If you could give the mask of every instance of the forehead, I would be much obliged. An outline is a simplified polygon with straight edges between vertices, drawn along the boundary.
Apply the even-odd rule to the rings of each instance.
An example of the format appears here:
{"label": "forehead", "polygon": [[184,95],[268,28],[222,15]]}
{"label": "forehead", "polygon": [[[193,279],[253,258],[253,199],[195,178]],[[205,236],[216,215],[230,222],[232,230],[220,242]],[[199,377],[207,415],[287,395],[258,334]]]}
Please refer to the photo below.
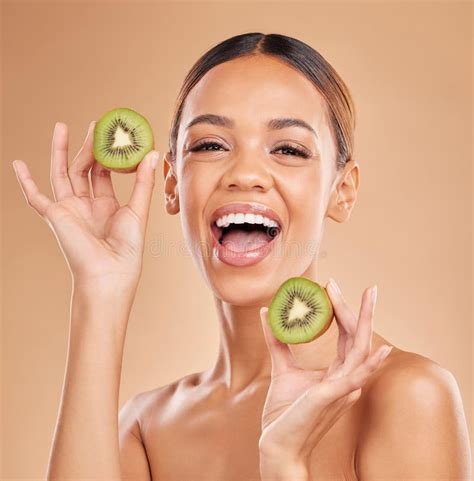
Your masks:
{"label": "forehead", "polygon": [[258,55],[251,57],[241,57],[218,65],[205,74],[191,91],[186,99],[182,114],[182,124],[186,125],[195,116],[206,113],[222,114],[235,119],[237,128],[245,125],[262,123],[271,117],[291,117],[303,119],[318,131],[326,124],[326,114],[325,101],[314,85],[301,73],[281,60],[264,55]]}

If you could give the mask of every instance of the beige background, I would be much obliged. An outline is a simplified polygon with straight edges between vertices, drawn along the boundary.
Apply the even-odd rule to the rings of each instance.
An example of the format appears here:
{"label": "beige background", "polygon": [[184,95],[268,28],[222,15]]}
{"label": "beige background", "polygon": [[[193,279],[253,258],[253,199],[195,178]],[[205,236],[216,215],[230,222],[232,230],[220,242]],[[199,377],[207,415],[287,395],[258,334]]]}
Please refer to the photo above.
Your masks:
{"label": "beige background", "polygon": [[[3,206],[2,267],[3,282],[2,391],[3,479],[41,479],[44,475],[59,403],[65,367],[71,285],[70,275],[52,232],[26,204],[11,167],[12,159],[25,159],[42,191],[51,194],[49,183],[50,142],[55,121],[65,121],[71,130],[70,151],[73,157],[82,143],[88,123],[115,106],[130,106],[151,120],[160,152],[165,150],[175,97],[188,69],[205,50],[226,38],[244,32],[284,33],[313,45],[337,69],[352,90],[357,110],[355,157],[361,165],[362,178],[358,204],[348,224],[327,224],[318,277],[324,283],[330,275],[337,279],[354,309],[358,310],[362,289],[377,282],[379,290],[375,329],[400,348],[427,356],[453,372],[460,386],[472,436],[472,237],[471,163],[472,159],[472,6],[468,3],[394,3],[200,2],[148,3],[107,1],[48,3],[3,2],[2,88],[2,202]],[[147,390],[211,366],[217,352],[218,333],[212,298],[185,251],[178,217],[166,216],[163,204],[163,186],[159,175],[150,217],[143,275],[130,321],[124,356],[120,404],[136,393]],[[135,176],[113,175],[120,200],[126,202]]]}

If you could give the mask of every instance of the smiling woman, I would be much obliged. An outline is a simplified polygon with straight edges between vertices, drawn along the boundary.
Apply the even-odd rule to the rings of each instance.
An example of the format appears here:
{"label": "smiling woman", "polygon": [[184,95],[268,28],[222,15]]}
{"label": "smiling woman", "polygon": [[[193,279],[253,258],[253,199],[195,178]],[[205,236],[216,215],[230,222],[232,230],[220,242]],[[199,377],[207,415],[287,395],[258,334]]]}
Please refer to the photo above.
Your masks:
{"label": "smiling woman", "polygon": [[179,94],[163,166],[166,211],[173,216],[179,213],[184,235],[196,265],[213,294],[220,331],[220,343],[216,363],[206,371],[192,373],[172,383],[134,396],[117,412],[120,372],[127,322],[140,275],[145,233],[157,162],[156,151],[139,164],[135,185],[128,205],[120,207],[114,195],[110,174],[96,163],[92,154],[92,123],[84,145],[69,167],[67,157],[68,133],[65,124],[58,124],[54,133],[51,169],[55,202],[39,192],[24,162],[15,161],[15,170],[29,204],[48,222],[55,232],[73,274],[74,286],[68,366],[47,479],[94,479],[174,481],[210,480],[214,481],[439,480],[468,480],[471,472],[466,422],[457,382],[450,372],[425,356],[399,349],[372,330],[377,286],[364,289],[358,314],[352,313],[334,279],[326,285],[336,321],[309,345],[290,347],[274,338],[268,324],[267,308],[282,282],[293,276],[317,280],[318,252],[327,219],[341,224],[349,218],[356,201],[361,169],[352,157],[355,120],[353,103],[347,87],[329,63],[315,50],[299,40],[279,34],[248,33],[229,38],[206,52],[192,67]]}
{"label": "smiling woman", "polygon": [[[180,213],[184,235],[193,252],[193,259],[214,294],[221,334],[218,359],[212,369],[185,377],[168,386],[139,396],[134,402],[139,406],[143,440],[152,463],[153,479],[192,479],[192,473],[204,469],[208,479],[288,479],[295,480],[466,479],[470,470],[466,427],[459,390],[452,374],[426,357],[398,349],[371,329],[377,289],[365,289],[358,318],[349,309],[333,280],[327,285],[337,320],[324,335],[312,342],[308,356],[298,356],[298,366],[290,348],[274,339],[267,327],[266,308],[260,312],[263,325],[258,324],[260,306],[268,306],[279,285],[289,277],[302,276],[316,279],[317,257],[326,219],[346,222],[355,204],[361,169],[352,157],[356,114],[349,90],[337,73],[317,51],[297,39],[277,34],[249,33],[231,37],[208,50],[190,70],[178,96],[164,165],[166,210],[171,214]],[[415,396],[420,382],[429,387],[429,399]],[[405,425],[400,425],[400,398],[404,398]],[[172,407],[174,415],[163,420],[159,413]],[[176,441],[160,447],[159,437]],[[430,411],[436,427],[421,413]],[[188,462],[184,467],[179,461],[184,451]],[[411,455],[416,448],[421,455],[417,460]],[[409,434],[416,424],[418,436]],[[376,415],[379,423],[366,422]],[[196,443],[201,447],[194,457]],[[177,457],[175,445],[181,446]]]}

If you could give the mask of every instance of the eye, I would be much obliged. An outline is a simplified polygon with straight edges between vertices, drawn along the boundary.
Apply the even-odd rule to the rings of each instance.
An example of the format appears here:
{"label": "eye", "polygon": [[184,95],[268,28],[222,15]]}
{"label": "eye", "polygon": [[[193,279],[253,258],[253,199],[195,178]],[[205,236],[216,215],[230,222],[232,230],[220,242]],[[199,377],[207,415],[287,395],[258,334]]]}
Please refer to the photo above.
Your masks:
{"label": "eye", "polygon": [[[293,152],[288,155],[301,157],[307,159],[311,157],[311,154],[299,148],[293,146],[289,144],[284,144],[273,152],[276,152],[280,150]],[[191,149],[189,149],[190,152],[207,151],[217,151],[218,148],[222,148],[222,145],[216,142],[205,141],[200,143],[199,143]]]}
{"label": "eye", "polygon": [[208,147],[222,147],[222,145],[215,142],[205,141],[200,143],[199,143],[191,149],[189,149],[190,152],[203,151],[214,151],[217,149],[211,148],[213,149],[208,149]]}
{"label": "eye", "polygon": [[306,159],[311,157],[311,155],[307,152],[301,149],[295,147],[289,144],[284,144],[274,151],[282,150],[291,151],[294,153],[292,154],[288,154],[294,156],[298,156]]}

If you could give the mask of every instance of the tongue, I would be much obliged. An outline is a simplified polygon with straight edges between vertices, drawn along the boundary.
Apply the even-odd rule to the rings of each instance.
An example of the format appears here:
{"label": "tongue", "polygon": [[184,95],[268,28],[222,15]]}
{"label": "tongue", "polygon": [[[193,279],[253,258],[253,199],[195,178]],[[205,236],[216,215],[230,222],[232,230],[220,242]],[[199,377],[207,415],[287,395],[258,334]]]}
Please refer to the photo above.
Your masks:
{"label": "tongue", "polygon": [[237,252],[242,252],[256,249],[268,243],[269,239],[266,233],[260,230],[252,230],[248,231],[241,229],[233,229],[224,235],[222,241],[222,245],[231,250]]}

